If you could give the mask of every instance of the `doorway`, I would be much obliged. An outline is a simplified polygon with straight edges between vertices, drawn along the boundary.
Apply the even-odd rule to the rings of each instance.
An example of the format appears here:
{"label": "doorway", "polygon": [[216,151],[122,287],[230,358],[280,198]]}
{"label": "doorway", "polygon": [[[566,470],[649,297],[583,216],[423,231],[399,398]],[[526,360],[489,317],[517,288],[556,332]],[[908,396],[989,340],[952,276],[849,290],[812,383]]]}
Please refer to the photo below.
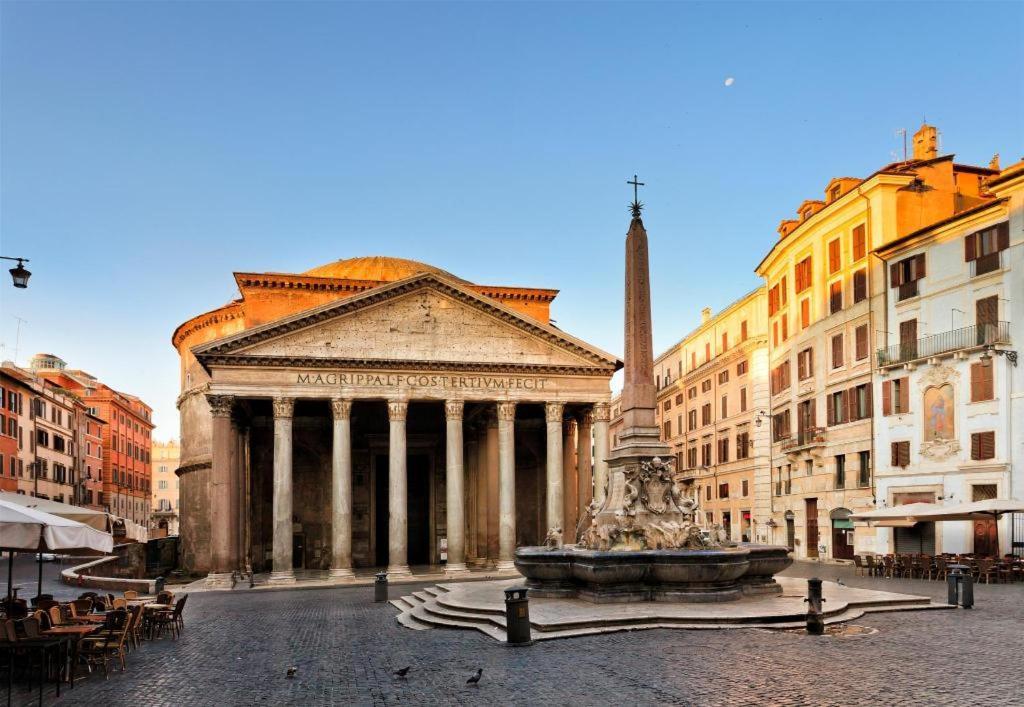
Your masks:
{"label": "doorway", "polygon": [[786,539],[786,544],[790,552],[795,551],[795,524],[792,511],[787,511],[785,515]]}
{"label": "doorway", "polygon": [[[974,539],[973,550],[976,556],[986,556],[995,557],[999,556],[998,525],[994,519],[986,519],[973,521],[973,535]],[[972,486],[972,502],[993,499],[997,497],[997,484],[978,484]],[[980,299],[979,305],[985,301]]]}
{"label": "doorway", "polygon": [[806,552],[808,558],[817,558],[819,555],[818,547],[819,539],[819,535],[817,511],[817,498],[805,499],[806,535]]}
{"label": "doorway", "polygon": [[[410,566],[431,564],[431,541],[433,534],[430,519],[431,489],[431,457],[427,454],[409,454],[407,458],[407,561]],[[373,524],[374,540],[374,560],[377,567],[386,567],[389,563],[389,454],[377,454],[374,458],[374,520]]]}

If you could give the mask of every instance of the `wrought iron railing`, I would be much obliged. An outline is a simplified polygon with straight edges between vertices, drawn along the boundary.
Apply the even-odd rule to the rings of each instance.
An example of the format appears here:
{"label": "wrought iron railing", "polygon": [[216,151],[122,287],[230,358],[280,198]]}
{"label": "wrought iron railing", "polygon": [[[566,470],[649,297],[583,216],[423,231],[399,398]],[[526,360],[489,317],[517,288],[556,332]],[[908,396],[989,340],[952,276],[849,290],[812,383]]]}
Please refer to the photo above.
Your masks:
{"label": "wrought iron railing", "polygon": [[781,450],[785,453],[796,449],[824,444],[826,440],[826,428],[814,427],[800,431],[796,436],[786,438],[781,441]]}
{"label": "wrought iron railing", "polygon": [[998,344],[1010,343],[1010,322],[999,322],[994,324],[975,325],[942,333],[887,347],[877,351],[878,366],[889,366],[965,349]]}

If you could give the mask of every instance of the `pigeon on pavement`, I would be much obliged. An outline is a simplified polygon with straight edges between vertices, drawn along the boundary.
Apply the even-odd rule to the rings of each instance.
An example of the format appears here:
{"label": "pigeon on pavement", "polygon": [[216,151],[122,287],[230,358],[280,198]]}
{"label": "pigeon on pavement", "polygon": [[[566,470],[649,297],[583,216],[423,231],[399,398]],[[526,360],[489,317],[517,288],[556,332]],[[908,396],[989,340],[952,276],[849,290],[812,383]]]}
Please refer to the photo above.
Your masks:
{"label": "pigeon on pavement", "polygon": [[294,678],[298,670],[298,667],[294,666],[288,668],[286,674],[287,678]]}
{"label": "pigeon on pavement", "polygon": [[482,677],[483,670],[482,668],[478,668],[475,674],[468,679],[466,684],[477,685]]}
{"label": "pigeon on pavement", "polygon": [[398,677],[406,677],[410,670],[411,666],[407,666],[393,671],[393,674]]}

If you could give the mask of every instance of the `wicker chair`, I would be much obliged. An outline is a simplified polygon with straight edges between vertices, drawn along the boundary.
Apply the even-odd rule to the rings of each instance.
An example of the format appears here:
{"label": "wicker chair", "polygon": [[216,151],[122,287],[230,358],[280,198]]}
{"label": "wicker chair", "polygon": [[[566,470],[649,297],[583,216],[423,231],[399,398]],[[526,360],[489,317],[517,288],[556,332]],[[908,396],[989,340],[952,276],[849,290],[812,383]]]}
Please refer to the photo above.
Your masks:
{"label": "wicker chair", "polygon": [[123,593],[124,600],[130,601],[138,599],[138,592],[133,590],[128,590]]}
{"label": "wicker chair", "polygon": [[79,644],[79,654],[90,668],[97,664],[102,664],[105,680],[109,675],[109,664],[111,660],[119,661],[123,672],[126,668],[126,643],[130,626],[130,616],[126,610],[115,610],[108,614],[104,629],[99,635],[83,638]]}
{"label": "wicker chair", "polygon": [[976,575],[979,583],[983,577],[986,584],[990,584],[992,575],[997,573],[994,561],[988,558],[978,559]]}
{"label": "wicker chair", "polygon": [[176,602],[173,609],[155,611],[151,613],[149,620],[150,620],[151,629],[156,637],[160,636],[165,628],[169,630],[173,639],[176,639],[183,627],[182,612],[188,595],[185,595]]}
{"label": "wicker chair", "polygon": [[91,598],[80,598],[71,602],[75,607],[78,615],[86,614],[92,611],[94,600]]}
{"label": "wicker chair", "polygon": [[128,600],[123,598],[115,598],[112,603],[113,609],[127,609],[128,604]]}

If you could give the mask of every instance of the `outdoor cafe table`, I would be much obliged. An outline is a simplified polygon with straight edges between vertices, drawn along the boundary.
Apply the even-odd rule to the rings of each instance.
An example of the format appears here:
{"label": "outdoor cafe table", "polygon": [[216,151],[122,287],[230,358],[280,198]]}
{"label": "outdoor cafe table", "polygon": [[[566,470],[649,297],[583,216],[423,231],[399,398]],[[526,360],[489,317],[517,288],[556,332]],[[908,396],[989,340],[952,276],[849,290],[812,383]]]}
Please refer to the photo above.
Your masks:
{"label": "outdoor cafe table", "polygon": [[56,626],[42,632],[43,636],[54,637],[67,636],[71,641],[71,666],[69,672],[69,682],[72,688],[74,687],[74,681],[77,668],[78,650],[80,639],[97,631],[102,627],[93,623],[92,625],[64,625]]}
{"label": "outdoor cafe table", "polygon": [[[8,670],[7,683],[8,702],[10,705],[13,682],[14,652],[27,649],[40,651],[47,659],[48,665],[49,650],[55,648],[64,648],[69,640],[68,635],[42,635],[37,638],[20,638],[15,642],[0,641],[0,650],[8,652]],[[43,693],[43,686],[45,682],[45,672],[39,676],[39,704],[42,705]],[[55,681],[57,698],[60,696],[60,675],[58,671]],[[42,659],[39,664],[44,668]]]}

